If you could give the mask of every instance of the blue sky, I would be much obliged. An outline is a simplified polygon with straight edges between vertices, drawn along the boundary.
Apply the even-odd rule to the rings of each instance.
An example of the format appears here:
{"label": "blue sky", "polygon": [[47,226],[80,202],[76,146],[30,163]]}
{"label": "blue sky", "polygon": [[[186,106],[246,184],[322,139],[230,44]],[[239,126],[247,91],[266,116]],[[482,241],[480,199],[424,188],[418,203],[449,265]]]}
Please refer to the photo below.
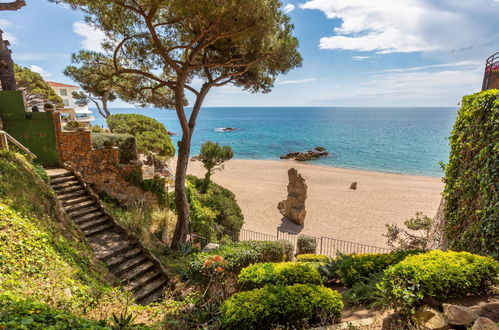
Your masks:
{"label": "blue sky", "polygon": [[[499,50],[499,0],[292,0],[283,2],[283,9],[288,11],[295,26],[295,34],[300,42],[300,51],[304,57],[303,66],[279,78],[271,94],[251,94],[231,86],[214,89],[206,99],[205,106],[455,106],[462,96],[480,90],[483,72],[485,58]],[[66,83],[73,83],[61,73],[70,62],[70,54],[81,49],[98,50],[102,34],[85,24],[81,13],[44,0],[27,0],[28,5],[17,12],[0,12],[0,28],[7,32],[5,38],[11,40],[14,62],[40,72],[48,80]],[[129,106],[124,102],[116,101],[114,107]]]}

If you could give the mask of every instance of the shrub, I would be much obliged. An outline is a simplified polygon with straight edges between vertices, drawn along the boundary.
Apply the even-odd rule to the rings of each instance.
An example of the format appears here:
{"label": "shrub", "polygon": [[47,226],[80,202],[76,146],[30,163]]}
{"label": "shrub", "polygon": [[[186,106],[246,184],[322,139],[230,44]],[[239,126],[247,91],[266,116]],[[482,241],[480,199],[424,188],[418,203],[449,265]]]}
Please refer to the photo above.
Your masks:
{"label": "shrub", "polygon": [[297,241],[297,254],[315,254],[316,252],[317,246],[317,242],[315,237],[304,235],[299,235]]}
{"label": "shrub", "polygon": [[294,257],[294,246],[292,242],[288,240],[278,240],[277,242],[283,246],[285,251],[286,259],[285,261],[292,261]]}
{"label": "shrub", "polygon": [[377,286],[378,283],[381,282],[384,277],[383,271],[378,273],[371,274],[371,276],[364,281],[357,282],[349,289],[343,294],[344,301],[349,304],[354,306],[359,305],[370,305],[374,304],[378,302],[380,297],[380,292]]}
{"label": "shrub", "polygon": [[102,127],[98,125],[93,125],[91,128],[92,133],[103,133],[104,131]]}
{"label": "shrub", "polygon": [[393,250],[414,250],[419,249],[424,250],[428,250],[428,245],[430,242],[430,233],[433,223],[433,219],[417,211],[416,216],[404,222],[404,223],[408,230],[400,228],[396,224],[386,225],[387,229],[387,234],[382,235],[387,238],[387,245]]}
{"label": "shrub", "polygon": [[112,147],[118,147],[119,151],[120,163],[123,164],[127,164],[138,159],[136,143],[135,139],[132,135],[128,134],[99,133],[92,133],[92,147],[95,149],[100,149]]}
{"label": "shrub", "polygon": [[276,285],[309,284],[322,285],[322,279],[317,269],[305,263],[291,262],[284,262],[282,263],[269,263],[255,264],[242,269],[238,277],[238,282],[242,289],[250,289],[259,288],[269,284]]}
{"label": "shrub", "polygon": [[330,258],[329,257],[325,255],[309,254],[301,254],[297,256],[297,261],[300,262],[326,262],[330,260]]}
{"label": "shrub", "polygon": [[443,252],[438,249],[424,254],[409,256],[399,263],[385,270],[385,278],[379,285],[379,289],[384,295],[390,306],[406,314],[412,313],[426,295],[441,300],[488,293],[497,282],[497,276],[499,269],[499,263],[490,257],[484,257],[465,252]]}
{"label": "shrub", "polygon": [[336,282],[340,280],[340,278],[337,272],[338,270],[339,265],[343,259],[340,257],[344,256],[340,254],[339,257],[333,258],[335,259],[330,259],[327,261],[318,266],[318,270],[321,275],[323,279],[324,283],[331,283]]}
{"label": "shrub", "polygon": [[221,308],[223,329],[270,329],[279,324],[291,327],[295,326],[299,328],[323,321],[334,321],[339,319],[343,304],[339,293],[328,288],[312,285],[297,284],[290,286],[267,286],[263,288],[235,294],[224,302]]}
{"label": "shrub", "polygon": [[227,262],[226,269],[233,273],[239,273],[241,269],[255,263],[274,262],[280,262],[284,261],[285,253],[283,246],[277,242],[259,241],[243,241],[245,242],[234,243],[222,246],[212,251],[203,253],[199,253],[191,263],[191,274],[202,274],[204,260],[211,256],[218,255],[224,258]]}
{"label": "shrub", "polygon": [[136,114],[117,114],[107,117],[107,123],[110,130],[114,133],[130,134],[136,137],[137,149],[139,153],[155,153],[160,156],[169,157],[173,157],[175,153],[175,149],[172,143],[168,132],[162,123],[154,119],[144,115]]}
{"label": "shrub", "polygon": [[337,266],[337,273],[342,283],[347,286],[350,287],[356,283],[356,282],[365,280],[373,274],[383,271],[390,266],[398,263],[410,255],[423,253],[425,251],[417,250],[411,251],[398,251],[385,254],[360,254],[344,255],[340,256]]}
{"label": "shrub", "polygon": [[69,131],[73,131],[77,129],[77,128],[84,127],[82,123],[74,121],[71,121],[67,122],[65,126],[64,125],[65,130]]}
{"label": "shrub", "polygon": [[445,183],[444,196],[446,200],[444,233],[450,249],[457,250],[463,250],[484,255],[489,255],[495,258],[499,257],[499,244],[497,244],[497,234],[499,230],[498,212],[499,198],[499,151],[499,90],[491,90],[464,97],[450,139],[451,152],[449,162],[445,168]]}

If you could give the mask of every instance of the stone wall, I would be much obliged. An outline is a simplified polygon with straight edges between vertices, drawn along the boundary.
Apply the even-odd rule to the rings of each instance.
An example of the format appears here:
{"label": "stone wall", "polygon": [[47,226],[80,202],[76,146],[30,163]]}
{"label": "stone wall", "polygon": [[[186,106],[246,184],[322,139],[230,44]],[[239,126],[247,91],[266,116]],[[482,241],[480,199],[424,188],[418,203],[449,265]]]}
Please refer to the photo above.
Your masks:
{"label": "stone wall", "polygon": [[132,172],[142,171],[140,164],[119,164],[119,153],[118,148],[110,148],[95,150],[92,148],[91,131],[63,131],[61,123],[60,114],[56,111],[53,115],[54,125],[56,132],[57,144],[59,156],[61,163],[67,163],[81,174],[84,180],[96,191],[108,194],[111,198],[119,200],[128,205],[139,203],[154,205],[158,204],[158,199],[156,195],[150,192],[146,192],[141,188],[133,185],[125,179]]}

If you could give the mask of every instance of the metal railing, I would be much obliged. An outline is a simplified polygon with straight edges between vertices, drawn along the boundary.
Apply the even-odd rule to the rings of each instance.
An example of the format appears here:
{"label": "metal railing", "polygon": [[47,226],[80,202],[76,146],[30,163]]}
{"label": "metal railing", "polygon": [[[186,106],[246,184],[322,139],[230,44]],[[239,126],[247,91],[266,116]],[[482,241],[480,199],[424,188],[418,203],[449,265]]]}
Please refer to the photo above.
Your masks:
{"label": "metal railing", "polygon": [[18,141],[6,132],[2,130],[0,130],[0,149],[4,149],[9,150],[9,142],[11,143],[25,153],[32,159],[36,158],[36,155],[34,154],[28,149]]}
{"label": "metal railing", "polygon": [[483,91],[491,89],[499,89],[499,52],[489,57],[486,61],[484,76],[482,88]]}
{"label": "metal railing", "polygon": [[[386,248],[378,247],[365,244],[325,237],[316,237],[308,235],[307,236],[315,238],[317,245],[317,253],[329,256],[335,258],[339,253],[343,254],[364,253],[387,253],[391,251]],[[290,232],[285,230],[277,229],[277,236],[243,229],[240,232],[240,241],[249,241],[253,240],[264,241],[268,241],[287,240],[291,242],[296,250],[299,233]]]}

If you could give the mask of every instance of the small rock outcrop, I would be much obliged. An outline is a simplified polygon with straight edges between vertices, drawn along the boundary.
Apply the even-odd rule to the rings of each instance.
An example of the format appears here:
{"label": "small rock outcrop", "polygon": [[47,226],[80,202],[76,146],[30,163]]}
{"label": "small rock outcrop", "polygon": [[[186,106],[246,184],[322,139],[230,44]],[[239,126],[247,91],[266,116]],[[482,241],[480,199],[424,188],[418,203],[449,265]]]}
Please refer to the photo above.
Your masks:
{"label": "small rock outcrop", "polygon": [[319,146],[314,149],[306,152],[295,152],[289,153],[280,157],[282,159],[293,159],[297,161],[306,161],[329,155],[328,151],[323,147]]}
{"label": "small rock outcrop", "polygon": [[474,323],[471,329],[472,330],[499,330],[499,326],[493,321],[490,319],[483,317],[479,317]]}
{"label": "small rock outcrop", "polygon": [[306,216],[305,203],[307,196],[307,186],[303,178],[295,168],[291,168],[288,173],[289,182],[287,188],[288,195],[286,200],[279,202],[278,207],[279,210],[282,215],[290,219],[299,225],[303,225]]}
{"label": "small rock outcrop", "polygon": [[445,330],[450,328],[449,324],[444,315],[435,309],[428,306],[423,305],[415,312],[414,318],[418,324],[421,324],[425,329],[438,330]]}
{"label": "small rock outcrop", "polygon": [[451,325],[467,325],[472,323],[479,318],[478,314],[465,307],[456,305],[448,304],[443,304],[443,311],[446,318]]}
{"label": "small rock outcrop", "polygon": [[350,188],[352,190],[356,190],[357,188],[357,182],[352,182]]}

